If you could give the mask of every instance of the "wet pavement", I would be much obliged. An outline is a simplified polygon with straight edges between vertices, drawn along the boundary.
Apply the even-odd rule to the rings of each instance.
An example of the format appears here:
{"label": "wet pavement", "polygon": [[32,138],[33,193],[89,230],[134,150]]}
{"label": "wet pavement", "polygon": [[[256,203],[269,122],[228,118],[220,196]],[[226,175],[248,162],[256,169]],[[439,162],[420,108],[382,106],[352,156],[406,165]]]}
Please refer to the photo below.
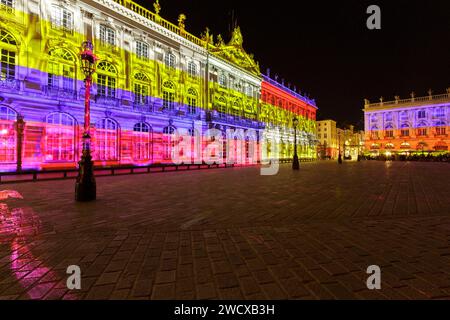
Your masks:
{"label": "wet pavement", "polygon": [[[74,180],[1,185],[0,206],[0,299],[370,299],[450,299],[450,166],[445,163],[368,162],[337,164],[333,162],[302,163],[300,172],[293,172],[288,165],[283,165],[277,176],[260,176],[258,168],[242,168],[97,178],[98,200],[92,203],[74,203]],[[371,265],[381,266],[382,289],[374,291],[366,289],[367,269]],[[81,290],[68,290],[66,268],[77,264],[81,269]]]}

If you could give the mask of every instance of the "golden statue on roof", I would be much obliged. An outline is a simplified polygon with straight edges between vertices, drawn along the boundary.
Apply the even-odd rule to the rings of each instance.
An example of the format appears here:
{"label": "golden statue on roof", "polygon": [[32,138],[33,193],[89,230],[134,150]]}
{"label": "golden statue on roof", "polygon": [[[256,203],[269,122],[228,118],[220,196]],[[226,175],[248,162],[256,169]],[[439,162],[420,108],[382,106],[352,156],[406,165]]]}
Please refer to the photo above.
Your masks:
{"label": "golden statue on roof", "polygon": [[159,13],[161,10],[161,5],[159,4],[159,0],[156,0],[154,4],[153,3],[155,13],[157,14],[155,15],[159,15]]}
{"label": "golden statue on roof", "polygon": [[233,30],[230,42],[226,45],[221,36],[218,36],[218,41],[215,47],[211,49],[212,53],[235,64],[244,69],[260,77],[260,71],[259,64],[255,62],[254,57],[246,52],[243,47],[243,38],[240,27],[237,27]]}

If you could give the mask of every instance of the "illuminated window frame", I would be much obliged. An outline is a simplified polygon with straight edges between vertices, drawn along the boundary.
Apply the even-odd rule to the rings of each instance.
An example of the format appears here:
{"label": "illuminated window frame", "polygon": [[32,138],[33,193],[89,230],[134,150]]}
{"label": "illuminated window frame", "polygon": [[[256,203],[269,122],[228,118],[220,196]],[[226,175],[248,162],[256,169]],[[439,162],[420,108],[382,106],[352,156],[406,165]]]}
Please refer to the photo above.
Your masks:
{"label": "illuminated window frame", "polygon": [[103,45],[108,45],[115,46],[116,44],[116,33],[114,29],[105,25],[100,25],[100,40]]}
{"label": "illuminated window frame", "polygon": [[119,127],[118,122],[110,118],[105,118],[100,120],[96,129],[95,133],[96,149],[95,151],[96,155],[96,159],[102,161],[117,161],[119,158]]}
{"label": "illuminated window frame", "polygon": [[153,131],[150,125],[144,122],[141,122],[134,125],[133,130],[133,159],[137,161],[144,161],[152,159],[152,133]]}
{"label": "illuminated window frame", "polygon": [[191,88],[189,88],[187,94],[187,98],[188,114],[195,114],[197,113],[198,95],[195,89]]}
{"label": "illuminated window frame", "polygon": [[137,42],[136,40],[136,54],[138,58],[146,60],[149,58],[149,46],[147,43],[138,40]]}
{"label": "illuminated window frame", "polygon": [[51,20],[52,28],[57,29],[61,29],[68,32],[73,32],[74,28],[74,16],[73,12],[65,8],[55,5],[53,5],[51,9]]}
{"label": "illuminated window frame", "polygon": [[0,106],[0,163],[5,164],[15,163],[17,155],[16,147],[17,147],[15,123],[17,119],[17,112],[11,108],[7,106]]}
{"label": "illuminated window frame", "polygon": [[76,131],[76,121],[74,117],[66,113],[56,112],[49,114],[46,118],[46,139],[45,160],[49,162],[71,162],[75,161]]}

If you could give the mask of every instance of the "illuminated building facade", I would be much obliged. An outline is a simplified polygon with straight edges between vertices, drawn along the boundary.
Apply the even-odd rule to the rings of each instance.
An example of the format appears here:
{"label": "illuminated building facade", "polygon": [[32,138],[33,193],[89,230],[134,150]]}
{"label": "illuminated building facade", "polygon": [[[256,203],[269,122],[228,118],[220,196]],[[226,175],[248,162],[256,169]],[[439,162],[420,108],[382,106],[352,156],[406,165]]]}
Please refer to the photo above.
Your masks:
{"label": "illuminated building facade", "polygon": [[[205,161],[205,150],[219,162],[253,164],[269,158],[292,157],[293,143],[292,117],[296,116],[300,121],[300,157],[314,158],[316,103],[262,74],[252,55],[246,53],[243,48],[243,37],[238,27],[227,44],[219,34],[215,40],[208,30],[198,39],[185,30],[186,16],[180,15],[177,26],[160,17],[161,5],[156,1],[152,12],[128,0],[63,1],[59,0],[0,0],[0,70],[0,171],[14,171],[20,162],[23,169],[75,168],[79,160],[82,143],[84,108],[84,78],[80,68],[79,56],[81,43],[86,40],[92,41],[98,61],[91,96],[91,129],[94,161],[96,166],[124,165],[147,165],[157,163],[171,163],[181,158],[183,163]],[[216,148],[217,134],[212,137],[207,132],[212,129],[220,133],[220,145]]]}
{"label": "illuminated building facade", "polygon": [[366,99],[364,108],[365,118],[366,149],[374,156],[381,155],[386,155],[388,156],[398,154],[408,155],[413,153],[436,152],[448,152],[449,148],[450,98],[450,88],[448,88],[446,94],[434,95],[429,91],[428,96],[422,97],[415,97],[414,93],[411,94],[411,98],[402,100],[397,96],[394,101],[386,102],[381,98],[379,103],[371,103]]}

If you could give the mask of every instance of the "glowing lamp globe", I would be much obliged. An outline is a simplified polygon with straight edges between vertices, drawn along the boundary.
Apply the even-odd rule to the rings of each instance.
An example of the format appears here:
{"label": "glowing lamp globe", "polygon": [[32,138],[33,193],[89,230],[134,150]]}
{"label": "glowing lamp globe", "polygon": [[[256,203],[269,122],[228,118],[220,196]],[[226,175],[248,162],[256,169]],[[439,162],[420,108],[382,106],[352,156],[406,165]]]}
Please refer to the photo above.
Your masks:
{"label": "glowing lamp globe", "polygon": [[85,76],[89,78],[96,70],[96,64],[97,58],[93,53],[93,45],[91,42],[87,41],[83,42],[82,46],[81,59],[81,69]]}

